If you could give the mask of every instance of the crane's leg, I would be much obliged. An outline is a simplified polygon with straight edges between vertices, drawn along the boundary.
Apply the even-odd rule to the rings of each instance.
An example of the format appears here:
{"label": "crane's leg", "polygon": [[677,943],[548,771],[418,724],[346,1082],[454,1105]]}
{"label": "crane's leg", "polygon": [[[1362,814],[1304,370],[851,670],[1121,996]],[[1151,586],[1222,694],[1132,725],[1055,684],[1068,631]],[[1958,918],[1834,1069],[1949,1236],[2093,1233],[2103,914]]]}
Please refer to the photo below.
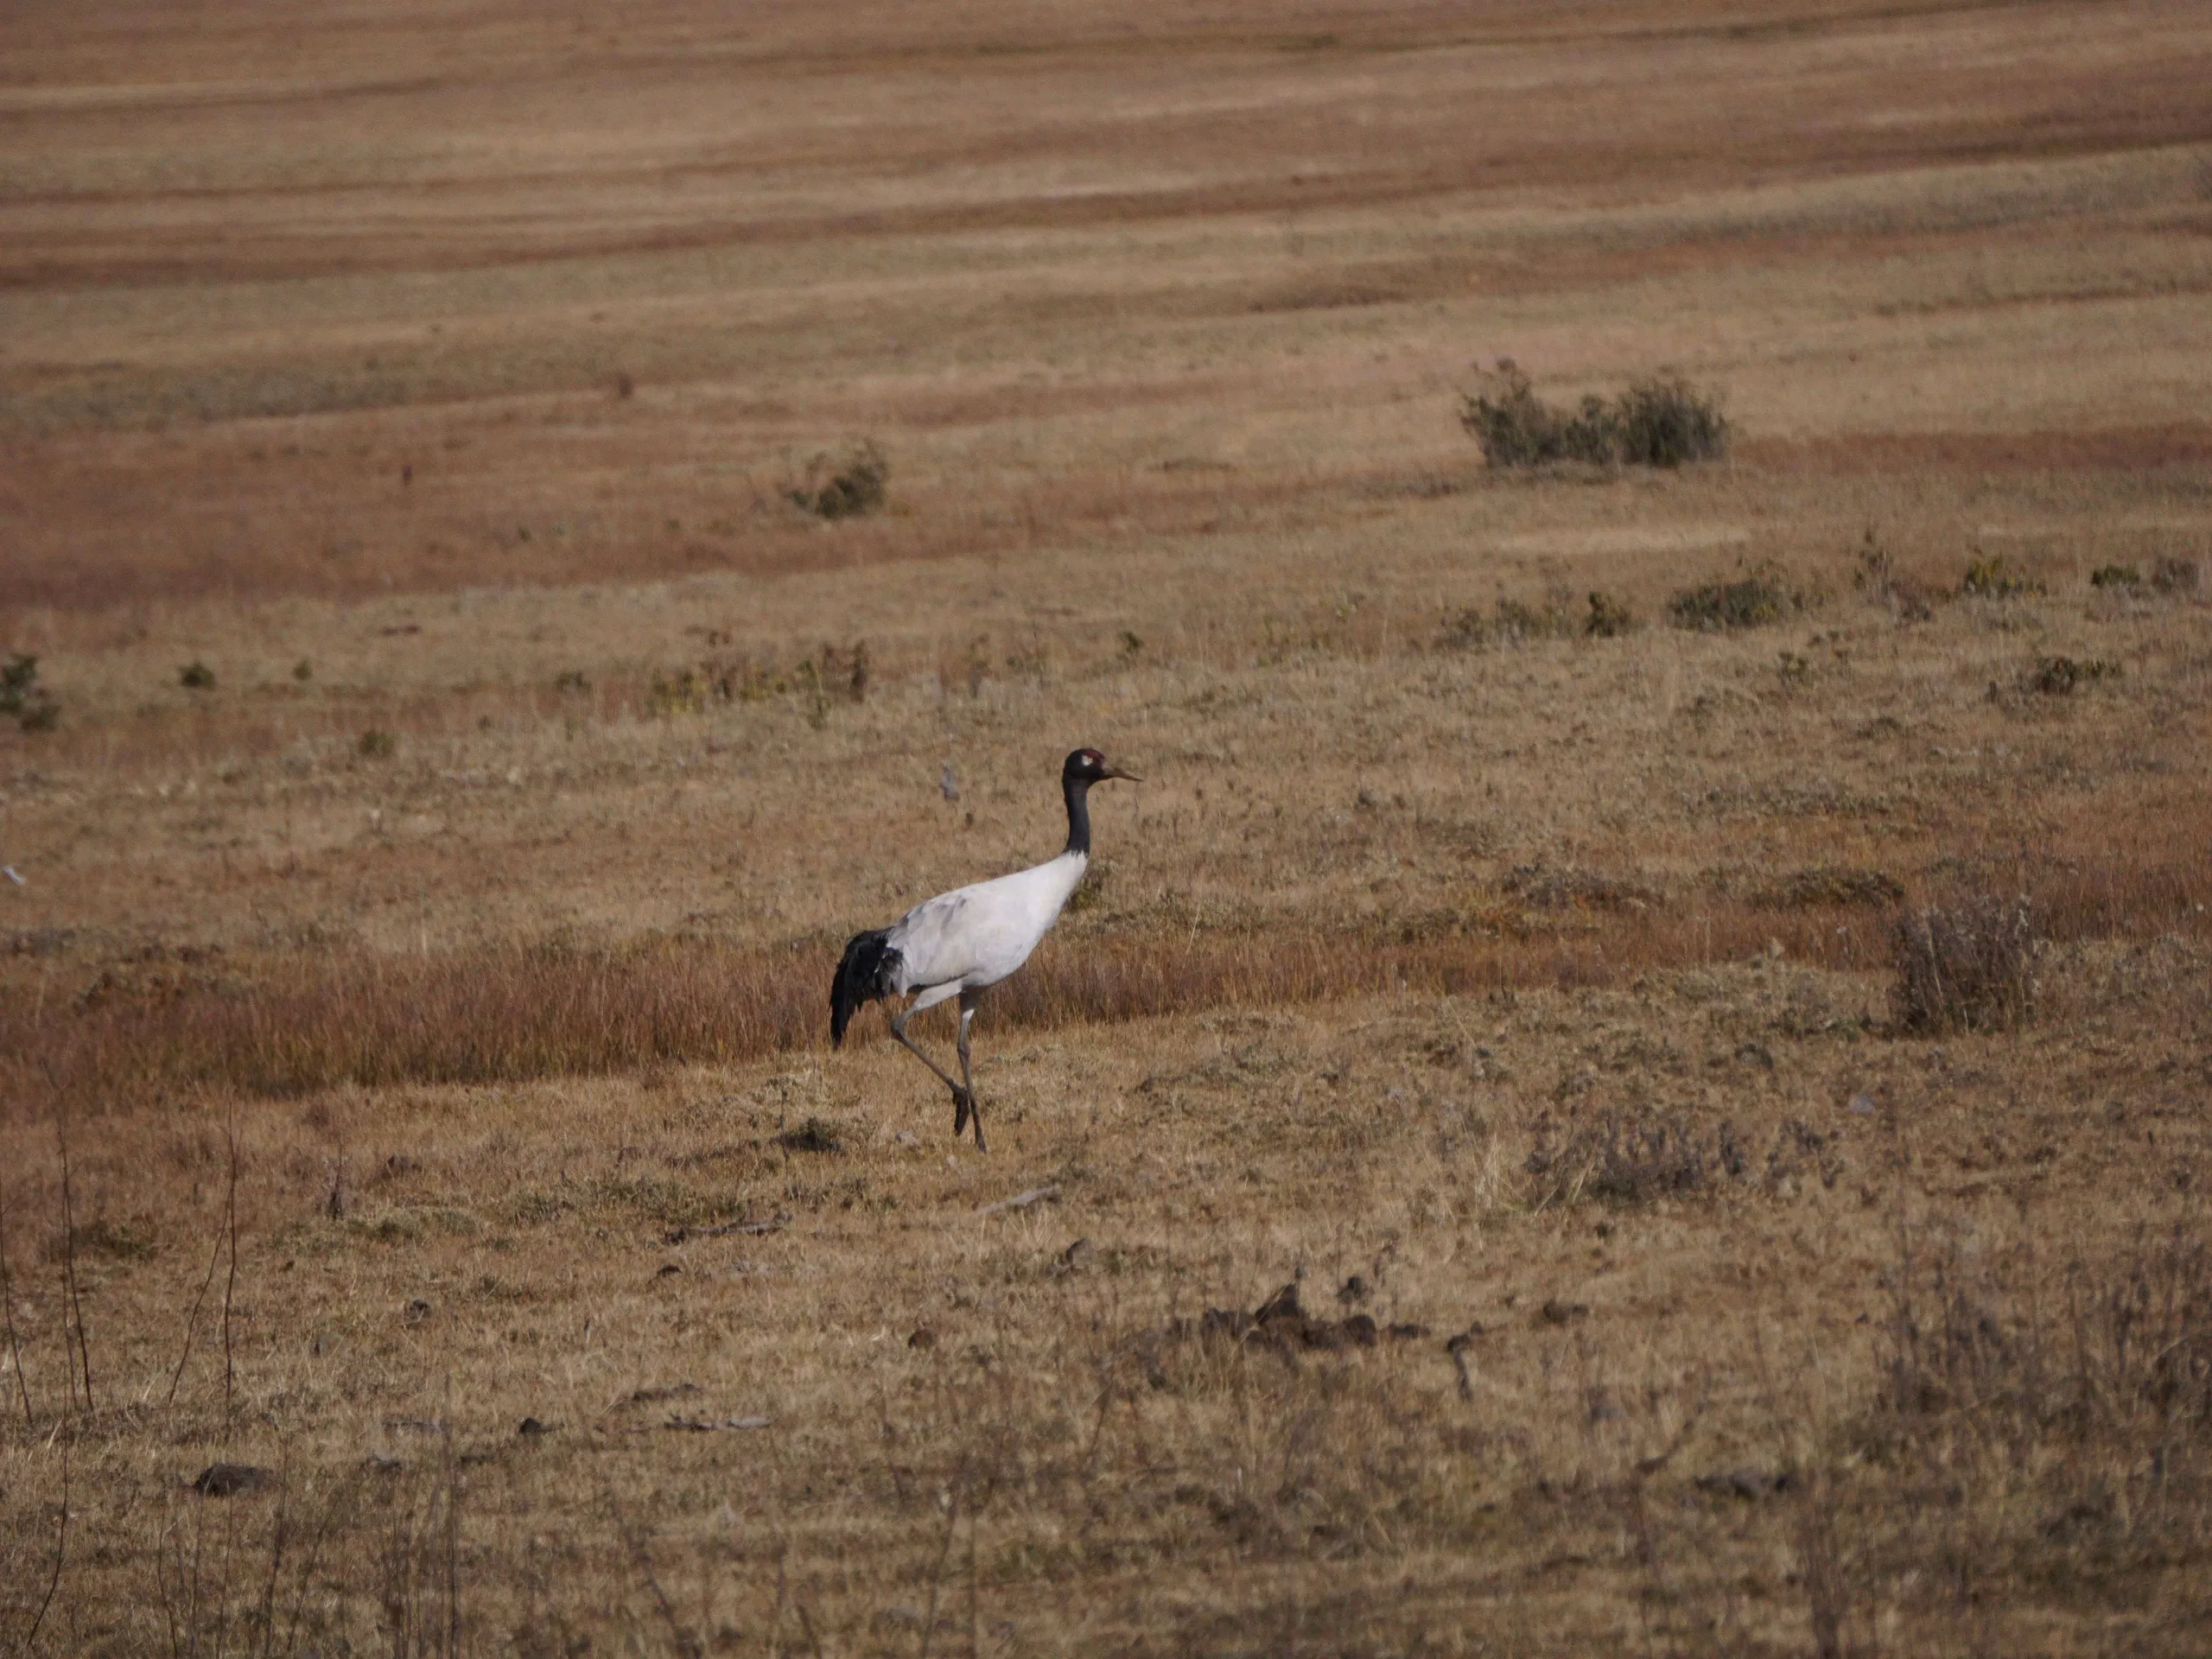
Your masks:
{"label": "crane's leg", "polygon": [[[961,1065],[963,1089],[956,1093],[956,1138],[959,1133],[963,1116],[972,1116],[975,1142],[979,1152],[987,1150],[981,1119],[980,1104],[974,1094],[970,1057],[969,1030],[980,999],[977,993],[963,992],[960,999],[957,1049]],[[964,1094],[964,1108],[961,1101]]]}
{"label": "crane's leg", "polygon": [[894,1037],[931,1070],[951,1091],[956,1108],[956,1136],[965,1126],[966,1117],[972,1106],[972,1094],[934,1063],[906,1034],[906,1024],[914,1015],[952,994],[953,987],[943,987],[926,992],[903,1013],[890,1017],[888,1023]]}

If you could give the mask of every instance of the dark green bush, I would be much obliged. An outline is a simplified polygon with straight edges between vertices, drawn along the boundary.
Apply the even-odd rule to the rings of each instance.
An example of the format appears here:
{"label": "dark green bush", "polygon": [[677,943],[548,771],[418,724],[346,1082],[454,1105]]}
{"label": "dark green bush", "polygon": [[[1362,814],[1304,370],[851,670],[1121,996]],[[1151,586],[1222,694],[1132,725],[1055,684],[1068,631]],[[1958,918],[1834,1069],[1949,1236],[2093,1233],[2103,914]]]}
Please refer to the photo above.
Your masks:
{"label": "dark green bush", "polygon": [[1732,580],[1715,581],[1677,591],[1669,601],[1669,613],[1675,626],[1702,632],[1732,631],[1771,624],[1802,605],[1799,596],[1787,589],[1776,566],[1764,563]]}
{"label": "dark green bush", "polygon": [[1685,379],[1677,377],[1655,378],[1633,385],[1615,407],[1612,416],[1619,458],[1625,464],[1672,468],[1691,461],[1716,459],[1726,452],[1730,431],[1714,398],[1697,392]]}
{"label": "dark green bush", "polygon": [[2120,664],[2105,659],[2077,660],[2063,655],[2042,658],[2026,677],[2027,689],[2044,696],[2070,696],[2076,689],[2108,678],[2119,678],[2122,671]]}
{"label": "dark green bush", "polygon": [[2199,568],[2194,560],[2162,556],[2155,561],[2151,578],[2152,586],[2162,594],[2194,594],[2199,586]]}
{"label": "dark green bush", "polygon": [[1629,633],[1634,628],[1634,617],[1625,601],[1601,591],[1592,591],[1588,594],[1589,609],[1582,629],[1588,637],[1613,638]]}
{"label": "dark green bush", "polygon": [[183,668],[180,672],[180,683],[184,688],[198,690],[213,689],[216,683],[216,677],[213,671],[201,662],[196,660]]}
{"label": "dark green bush", "polygon": [[59,723],[60,706],[48,691],[36,683],[36,656],[19,653],[0,668],[0,714],[14,717],[26,734],[52,730]]}
{"label": "dark green bush", "polygon": [[1560,461],[1672,467],[1694,461],[1716,458],[1726,451],[1730,429],[1713,397],[1699,392],[1677,376],[1636,383],[1617,401],[1587,395],[1572,414],[1556,410],[1537,397],[1528,378],[1510,359],[1504,359],[1461,404],[1460,423],[1481,444],[1487,463],[1493,467],[1524,467]]}
{"label": "dark green bush", "polygon": [[2042,583],[2018,575],[2002,555],[1981,556],[1977,549],[1961,582],[1961,594],[1976,597],[1997,598],[2040,595],[2045,591]]}
{"label": "dark green bush", "polygon": [[880,508],[886,501],[889,468],[887,460],[872,441],[862,441],[812,456],[801,475],[785,488],[784,495],[792,505],[824,519],[836,520],[865,515]]}

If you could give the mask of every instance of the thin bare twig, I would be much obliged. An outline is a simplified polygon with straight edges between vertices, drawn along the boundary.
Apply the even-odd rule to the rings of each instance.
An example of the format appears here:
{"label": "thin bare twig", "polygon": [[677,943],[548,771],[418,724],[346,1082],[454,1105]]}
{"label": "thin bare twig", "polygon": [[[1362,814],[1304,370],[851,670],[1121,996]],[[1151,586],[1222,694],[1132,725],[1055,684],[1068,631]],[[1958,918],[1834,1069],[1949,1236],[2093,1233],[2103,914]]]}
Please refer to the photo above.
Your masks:
{"label": "thin bare twig", "polygon": [[211,1254],[208,1268],[189,1314],[181,1351],[164,1403],[165,1408],[173,1405],[190,1353],[198,1319],[225,1248],[224,1236],[219,1232]]}
{"label": "thin bare twig", "polygon": [[224,1418],[226,1440],[232,1418],[234,1382],[234,1366],[232,1317],[238,1266],[238,1234],[236,1199],[239,1166],[238,1152],[235,1128],[226,1128],[229,1158],[226,1213],[229,1264],[223,1308],[222,1326],[225,1365]]}
{"label": "thin bare twig", "polygon": [[778,1555],[776,1598],[768,1637],[767,1659],[779,1659],[781,1627],[787,1601],[788,1588],[787,1565],[789,1545],[786,1539],[780,1546]]}
{"label": "thin bare twig", "polygon": [[618,1532],[632,1559],[634,1566],[652,1598],[662,1621],[667,1626],[674,1651],[690,1659],[695,1659],[705,1650],[696,1634],[686,1629],[659,1580],[652,1561],[649,1539],[624,1510],[609,1485],[605,1495]]}
{"label": "thin bare twig", "polygon": [[461,1480],[453,1449],[450,1424],[453,1417],[451,1380],[448,1375],[446,1386],[446,1408],[442,1439],[446,1496],[445,1565],[447,1581],[447,1654],[460,1656],[461,1625],[460,1575],[458,1568]]}
{"label": "thin bare twig", "polygon": [[[67,1115],[58,1084],[54,1084],[49,1065],[49,1082],[54,1085],[55,1123],[60,1164],[63,1215],[64,1274],[67,1310],[64,1320],[65,1349],[68,1344],[70,1326],[73,1319],[76,1357],[81,1367],[85,1411],[92,1412],[94,1403],[87,1337],[74,1266],[74,1235],[73,1192],[67,1135]],[[73,1378],[72,1391],[73,1398],[76,1388]]]}
{"label": "thin bare twig", "polygon": [[35,1421],[19,1339],[14,1319],[12,1285],[6,1249],[4,1200],[0,1198],[0,1308],[4,1308],[6,1332],[27,1429],[33,1427]]}
{"label": "thin bare twig", "polygon": [[23,1649],[27,1653],[33,1648],[57,1591],[64,1564],[69,1516],[69,1465],[70,1441],[65,1439],[61,1446],[62,1494],[54,1566],[44,1596],[23,1642]]}
{"label": "thin bare twig", "polygon": [[960,1491],[957,1487],[948,1495],[945,1529],[938,1558],[932,1570],[927,1608],[925,1616],[918,1659],[928,1659],[933,1640],[944,1568],[950,1554],[960,1509]]}
{"label": "thin bare twig", "polygon": [[275,1633],[275,1614],[281,1567],[289,1535],[290,1512],[290,1447],[288,1441],[280,1467],[277,1509],[274,1523],[268,1575],[264,1586],[258,1622],[261,1629],[260,1654],[265,1658],[270,1652]]}

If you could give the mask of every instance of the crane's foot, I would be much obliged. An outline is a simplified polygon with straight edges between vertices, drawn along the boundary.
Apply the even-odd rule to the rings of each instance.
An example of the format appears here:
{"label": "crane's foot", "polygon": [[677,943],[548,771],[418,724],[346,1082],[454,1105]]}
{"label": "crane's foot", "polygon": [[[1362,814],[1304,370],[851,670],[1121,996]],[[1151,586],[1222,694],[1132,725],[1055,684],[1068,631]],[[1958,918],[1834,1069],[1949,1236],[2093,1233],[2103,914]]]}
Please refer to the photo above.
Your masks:
{"label": "crane's foot", "polygon": [[954,1132],[957,1140],[972,1122],[975,1143],[978,1152],[988,1150],[982,1125],[980,1107],[972,1091],[967,1089],[956,1087],[952,1092],[956,1109]]}

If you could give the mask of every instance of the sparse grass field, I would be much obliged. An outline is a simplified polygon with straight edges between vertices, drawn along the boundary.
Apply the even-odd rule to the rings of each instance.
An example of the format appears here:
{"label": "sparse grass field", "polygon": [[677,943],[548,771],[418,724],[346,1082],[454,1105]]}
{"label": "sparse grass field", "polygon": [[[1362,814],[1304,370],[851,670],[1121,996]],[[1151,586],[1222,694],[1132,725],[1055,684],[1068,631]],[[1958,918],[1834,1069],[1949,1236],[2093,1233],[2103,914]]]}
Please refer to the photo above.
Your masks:
{"label": "sparse grass field", "polygon": [[[2202,1653],[2212,1640],[2212,14],[2163,5],[1032,6],[68,6],[29,0],[0,28],[0,1650],[188,1654]],[[830,1053],[828,976],[847,933],[1056,846],[1059,757],[1088,742],[1148,777],[1098,794],[1090,883],[976,1031],[992,1152],[953,1144],[949,1103],[869,1015]],[[1556,410],[1675,381],[1719,394],[1726,457],[1694,466],[1489,467],[1459,416],[1503,358]]]}

